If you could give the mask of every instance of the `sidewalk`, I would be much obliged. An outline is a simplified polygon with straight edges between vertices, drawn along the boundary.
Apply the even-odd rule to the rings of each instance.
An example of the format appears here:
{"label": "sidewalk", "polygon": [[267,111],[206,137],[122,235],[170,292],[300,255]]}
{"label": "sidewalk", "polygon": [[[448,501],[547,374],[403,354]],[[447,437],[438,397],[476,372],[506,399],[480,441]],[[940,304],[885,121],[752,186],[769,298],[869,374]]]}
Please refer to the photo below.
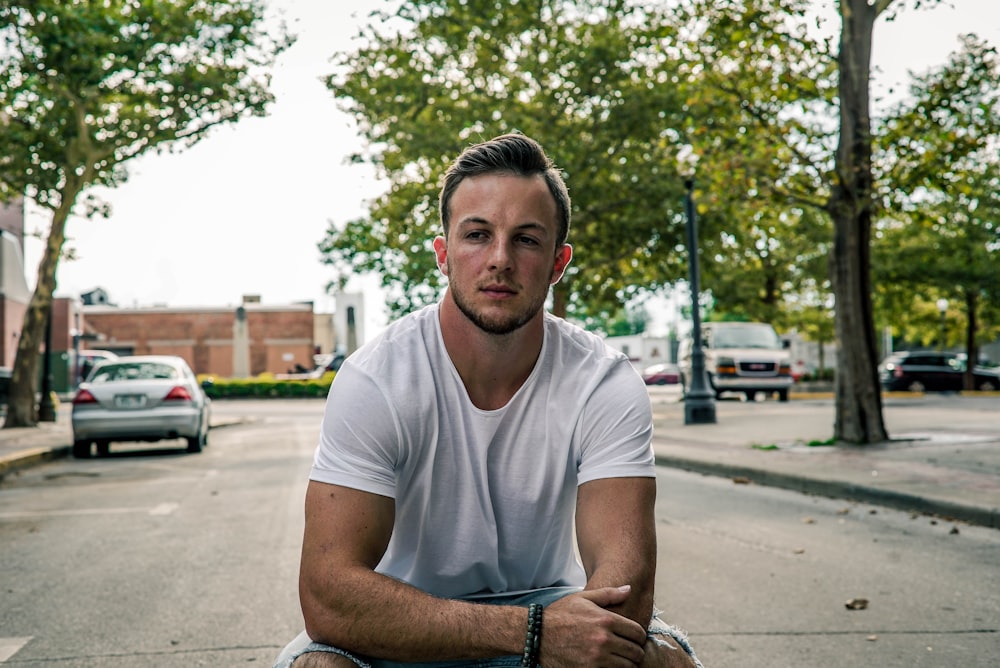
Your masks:
{"label": "sidewalk", "polygon": [[[875,504],[1000,529],[1000,396],[918,395],[885,399],[883,414],[891,441],[873,446],[808,445],[825,442],[832,436],[835,411],[830,398],[800,398],[787,402],[746,402],[726,400],[716,402],[716,424],[684,425],[684,409],[675,388],[653,388],[650,393],[655,418],[654,450],[659,464],[745,482],[790,489],[796,491]],[[0,429],[0,478],[26,466],[69,455],[72,438],[68,406],[61,406],[55,423],[42,423],[36,428]],[[213,419],[213,428],[224,426]]]}
{"label": "sidewalk", "polygon": [[810,444],[827,442],[832,436],[835,411],[832,398],[801,398],[788,402],[745,402],[726,400],[716,402],[716,424],[684,425],[684,404],[677,402],[676,394],[651,392],[655,422],[654,448],[658,463],[666,466],[829,497],[856,500],[1000,529],[1000,396],[917,395],[884,399],[883,415],[891,441],[871,446],[837,446]]}

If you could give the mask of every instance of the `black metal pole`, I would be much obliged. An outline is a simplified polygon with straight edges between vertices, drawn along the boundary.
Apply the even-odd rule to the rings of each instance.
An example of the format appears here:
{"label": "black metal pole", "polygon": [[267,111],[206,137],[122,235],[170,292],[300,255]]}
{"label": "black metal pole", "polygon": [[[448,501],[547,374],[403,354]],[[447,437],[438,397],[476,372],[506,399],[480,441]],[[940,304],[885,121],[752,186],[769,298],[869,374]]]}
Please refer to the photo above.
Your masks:
{"label": "black metal pole", "polygon": [[716,423],[715,398],[707,379],[705,365],[705,357],[702,345],[700,307],[699,301],[700,287],[700,279],[698,263],[698,251],[697,232],[694,201],[693,197],[694,179],[689,177],[685,181],[685,207],[687,222],[687,239],[692,310],[692,318],[693,330],[691,380],[690,388],[685,396],[685,424],[707,424]]}
{"label": "black metal pole", "polygon": [[41,395],[38,413],[38,418],[40,422],[56,422],[56,413],[54,404],[52,400],[51,354],[52,326],[52,309],[50,304],[46,323],[45,338],[45,353],[43,359],[43,366],[41,382]]}

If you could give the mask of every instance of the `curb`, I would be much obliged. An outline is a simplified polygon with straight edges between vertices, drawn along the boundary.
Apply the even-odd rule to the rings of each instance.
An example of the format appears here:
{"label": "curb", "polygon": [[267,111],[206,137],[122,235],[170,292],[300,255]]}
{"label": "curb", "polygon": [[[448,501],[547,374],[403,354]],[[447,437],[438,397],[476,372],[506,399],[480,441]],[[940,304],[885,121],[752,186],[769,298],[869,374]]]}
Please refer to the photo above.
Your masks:
{"label": "curb", "polygon": [[875,504],[904,511],[919,513],[1000,530],[1000,509],[990,509],[932,499],[905,493],[851,483],[813,478],[747,467],[708,462],[667,455],[656,455],[655,460],[657,465],[720,477],[741,478],[761,485],[832,498]]}
{"label": "curb", "polygon": [[67,457],[70,452],[70,445],[37,447],[24,450],[12,455],[0,457],[0,479],[10,473],[47,461]]}
{"label": "curb", "polygon": [[[21,450],[8,455],[0,456],[0,481],[8,474],[48,461],[69,457],[71,450],[71,445],[38,446]],[[240,418],[219,420],[211,424],[209,429],[213,430],[241,424],[247,420]],[[73,438],[70,434],[68,438]]]}

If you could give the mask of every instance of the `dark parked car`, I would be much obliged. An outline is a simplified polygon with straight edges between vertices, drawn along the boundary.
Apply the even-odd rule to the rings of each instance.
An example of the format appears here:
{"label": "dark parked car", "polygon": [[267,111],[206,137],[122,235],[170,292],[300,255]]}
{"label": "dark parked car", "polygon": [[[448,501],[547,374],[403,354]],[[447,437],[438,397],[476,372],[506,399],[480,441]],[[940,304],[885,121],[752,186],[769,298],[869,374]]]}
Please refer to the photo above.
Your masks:
{"label": "dark parked car", "polygon": [[[963,389],[963,376],[966,368],[964,358],[954,353],[931,351],[904,351],[895,353],[885,359],[878,367],[880,381],[884,389],[892,391],[959,391]],[[1000,389],[1000,368],[991,368],[977,365],[973,370],[974,376],[974,389],[984,391],[995,391]]]}
{"label": "dark parked car", "polygon": [[94,443],[99,454],[107,454],[111,441],[157,441],[167,439],[185,439],[188,452],[200,452],[207,443],[210,417],[210,401],[187,362],[179,356],[131,356],[98,362],[73,399],[71,418],[73,434],[73,456],[80,458],[89,457]]}

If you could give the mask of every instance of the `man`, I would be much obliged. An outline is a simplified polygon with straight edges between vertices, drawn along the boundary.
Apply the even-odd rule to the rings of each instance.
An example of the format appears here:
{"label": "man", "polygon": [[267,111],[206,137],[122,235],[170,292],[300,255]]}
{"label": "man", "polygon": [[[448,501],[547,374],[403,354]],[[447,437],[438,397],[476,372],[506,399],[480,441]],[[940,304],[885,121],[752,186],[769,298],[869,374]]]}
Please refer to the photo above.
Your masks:
{"label": "man", "polygon": [[624,356],[607,348],[600,339],[544,312],[549,287],[561,278],[573,254],[569,245],[570,199],[562,178],[537,142],[521,135],[505,135],[468,148],[447,171],[439,202],[444,235],[434,240],[435,256],[449,286],[440,303],[402,318],[344,362],[331,389],[307,493],[299,595],[306,629],[279,657],[276,666],[446,666],[699,666],[682,634],[653,618],[653,589],[656,560],[651,410],[644,384]]}

